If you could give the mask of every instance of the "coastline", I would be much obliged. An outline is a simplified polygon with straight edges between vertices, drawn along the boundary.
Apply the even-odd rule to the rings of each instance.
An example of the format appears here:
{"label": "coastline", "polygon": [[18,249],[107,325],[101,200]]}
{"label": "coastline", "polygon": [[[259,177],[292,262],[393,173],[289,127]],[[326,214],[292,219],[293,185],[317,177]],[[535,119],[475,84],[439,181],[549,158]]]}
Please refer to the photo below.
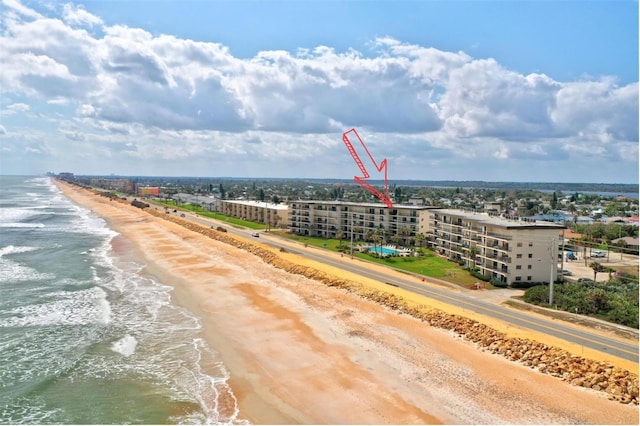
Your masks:
{"label": "coastline", "polygon": [[272,267],[250,253],[213,240],[130,206],[96,196],[84,190],[54,181],[72,201],[91,209],[131,243],[132,249],[147,263],[147,271],[173,287],[175,301],[199,317],[203,323],[205,338],[220,354],[232,376],[229,382],[240,408],[239,418],[255,423],[527,423],[637,423],[637,407],[609,401],[602,394],[579,388],[477,349],[472,343],[344,291]]}

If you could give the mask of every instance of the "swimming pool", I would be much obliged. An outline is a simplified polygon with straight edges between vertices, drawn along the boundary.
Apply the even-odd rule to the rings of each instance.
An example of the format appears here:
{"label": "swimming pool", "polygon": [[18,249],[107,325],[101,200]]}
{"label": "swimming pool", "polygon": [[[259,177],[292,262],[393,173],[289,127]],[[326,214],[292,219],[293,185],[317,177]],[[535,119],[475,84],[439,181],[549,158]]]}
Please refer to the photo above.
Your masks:
{"label": "swimming pool", "polygon": [[368,250],[380,254],[395,255],[399,254],[399,251],[397,250],[384,247],[368,247]]}

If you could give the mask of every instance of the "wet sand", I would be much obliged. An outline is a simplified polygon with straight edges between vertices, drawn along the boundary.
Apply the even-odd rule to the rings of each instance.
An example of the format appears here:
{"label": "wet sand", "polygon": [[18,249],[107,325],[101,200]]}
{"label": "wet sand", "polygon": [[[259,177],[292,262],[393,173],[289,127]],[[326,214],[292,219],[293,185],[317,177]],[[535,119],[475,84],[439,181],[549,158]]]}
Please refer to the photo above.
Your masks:
{"label": "wet sand", "polygon": [[[240,417],[253,423],[358,424],[500,424],[554,424],[563,423],[638,424],[638,407],[608,400],[605,394],[574,386],[478,349],[472,343],[344,291],[272,267],[248,252],[223,244],[137,209],[58,182],[59,186],[69,198],[107,220],[110,226],[128,240],[137,256],[145,260],[148,272],[175,288],[173,295],[177,303],[187,308],[202,320],[206,341],[218,351],[231,375],[229,383],[238,402]],[[222,399],[222,406],[233,410],[234,400]],[[341,273],[334,268],[324,267],[331,273]]]}

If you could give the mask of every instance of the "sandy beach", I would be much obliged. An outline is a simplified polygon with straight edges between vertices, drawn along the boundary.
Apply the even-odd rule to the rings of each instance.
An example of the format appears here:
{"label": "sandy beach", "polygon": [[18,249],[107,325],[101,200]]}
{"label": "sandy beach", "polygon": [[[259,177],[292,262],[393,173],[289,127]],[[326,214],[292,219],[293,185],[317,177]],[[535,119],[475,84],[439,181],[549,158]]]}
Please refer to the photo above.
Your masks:
{"label": "sandy beach", "polygon": [[[80,188],[56,181],[59,188],[72,200],[104,218],[120,235],[113,244],[126,243],[147,266],[146,272],[174,287],[174,299],[201,319],[206,340],[217,350],[230,374],[229,384],[239,409],[239,418],[258,424],[638,424],[638,406],[610,401],[604,393],[581,388],[479,349],[471,342],[343,290],[275,268],[248,252],[211,239],[141,210],[91,193]],[[233,411],[235,400],[223,397],[220,404]],[[341,274],[340,270],[315,264],[333,274]],[[289,261],[304,261],[287,253]],[[423,304],[434,303],[424,298]]]}

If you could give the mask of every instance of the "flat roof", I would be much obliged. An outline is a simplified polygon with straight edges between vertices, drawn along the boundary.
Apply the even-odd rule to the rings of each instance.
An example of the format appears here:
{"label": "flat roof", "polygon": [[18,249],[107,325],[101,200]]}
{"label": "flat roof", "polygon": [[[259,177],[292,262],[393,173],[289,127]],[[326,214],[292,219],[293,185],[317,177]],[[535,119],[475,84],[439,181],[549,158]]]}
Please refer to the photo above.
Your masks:
{"label": "flat roof", "polygon": [[[360,207],[364,207],[386,209],[390,209],[385,204],[379,203],[359,203],[355,202],[333,201],[309,200],[296,200],[294,201],[289,201],[289,204],[299,203],[304,204],[309,204],[340,205]],[[435,209],[438,207],[430,206],[418,205],[414,205],[394,204],[392,209],[407,209],[420,210]]]}
{"label": "flat roof", "polygon": [[222,200],[222,202],[226,202],[236,204],[249,206],[280,210],[288,210],[288,205],[284,204],[276,204],[272,203],[253,200]]}
{"label": "flat roof", "polygon": [[515,217],[509,218],[490,214],[482,212],[475,212],[453,209],[445,209],[437,208],[436,211],[440,213],[474,220],[484,224],[493,225],[511,229],[567,229],[565,225],[559,224],[552,222],[543,221],[532,219]]}

